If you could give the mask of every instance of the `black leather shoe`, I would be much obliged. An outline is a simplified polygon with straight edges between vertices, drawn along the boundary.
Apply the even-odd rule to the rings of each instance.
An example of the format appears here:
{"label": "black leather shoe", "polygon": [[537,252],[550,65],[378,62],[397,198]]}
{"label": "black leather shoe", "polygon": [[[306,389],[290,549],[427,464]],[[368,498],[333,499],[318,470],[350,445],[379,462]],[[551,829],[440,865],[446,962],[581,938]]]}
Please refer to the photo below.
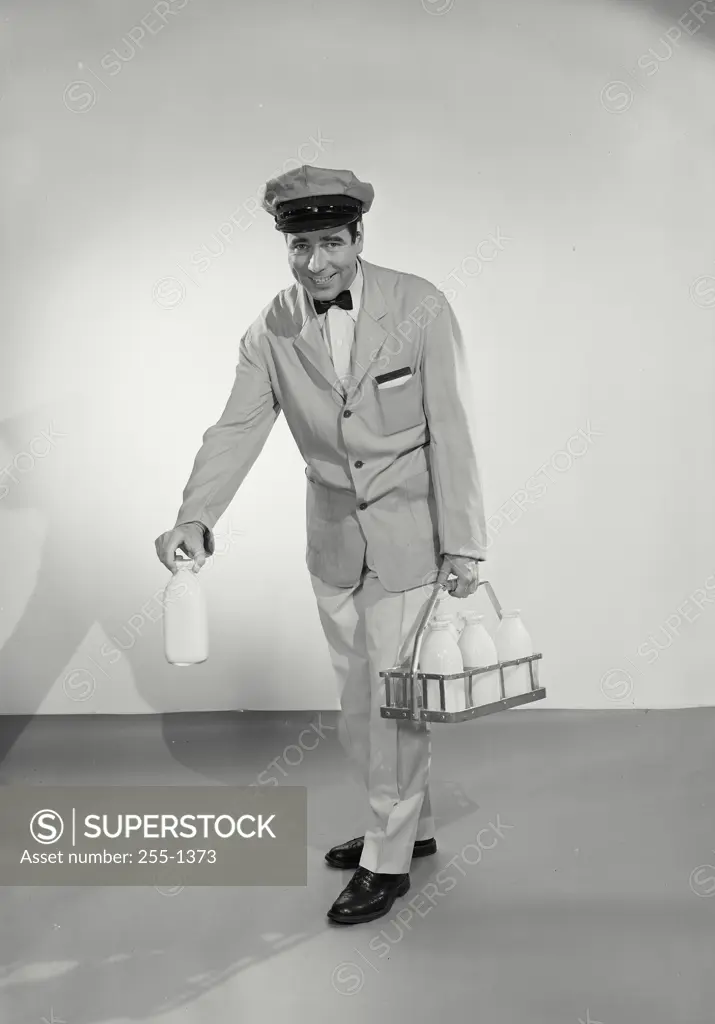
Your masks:
{"label": "black leather shoe", "polygon": [[410,887],[409,874],[376,873],[362,867],[358,866],[351,880],[327,913],[328,918],[337,923],[346,924],[354,924],[372,921],[389,912],[396,898],[407,893]]}
{"label": "black leather shoe", "polygon": [[[359,837],[331,849],[325,856],[325,861],[332,867],[344,869],[358,867],[360,862],[364,844],[364,837]],[[435,854],[437,850],[436,840],[433,838],[419,841],[414,844],[412,859]]]}

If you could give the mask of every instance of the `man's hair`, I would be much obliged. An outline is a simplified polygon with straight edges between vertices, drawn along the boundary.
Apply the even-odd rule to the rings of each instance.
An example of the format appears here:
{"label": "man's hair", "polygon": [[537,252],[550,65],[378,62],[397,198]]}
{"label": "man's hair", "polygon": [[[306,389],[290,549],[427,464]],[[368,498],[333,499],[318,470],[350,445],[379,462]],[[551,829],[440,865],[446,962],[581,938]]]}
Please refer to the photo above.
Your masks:
{"label": "man's hair", "polygon": [[362,230],[362,220],[360,217],[359,219],[348,224],[347,227],[350,234],[351,240],[354,244],[356,237],[358,227]]}

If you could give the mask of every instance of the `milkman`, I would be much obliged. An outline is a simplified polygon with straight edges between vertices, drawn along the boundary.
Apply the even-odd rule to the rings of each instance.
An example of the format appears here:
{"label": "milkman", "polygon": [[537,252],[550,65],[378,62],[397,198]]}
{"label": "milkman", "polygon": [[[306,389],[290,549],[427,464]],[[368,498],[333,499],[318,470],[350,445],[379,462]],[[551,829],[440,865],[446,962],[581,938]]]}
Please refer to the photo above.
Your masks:
{"label": "milkman", "polygon": [[304,165],[266,182],[261,203],[283,237],[294,283],[277,294],[242,335],[234,384],[220,419],[206,431],[184,491],[175,526],[154,542],[159,559],[173,572],[178,547],[201,565],[214,550],[213,530],[260,453],[281,411],[307,467],[307,566],[340,692],[340,738],[368,791],[364,835],[333,847],[324,857],[328,866],[355,871],[327,914],[341,925],[370,921],[389,913],[395,900],[409,891],[411,859],[436,854],[435,828],[429,792],[430,734],[428,723],[381,718],[385,684],[378,672],[410,663],[415,634],[435,582],[457,576],[455,598],[466,598],[478,588],[478,563],[485,559],[487,544],[482,492],[469,411],[475,400],[469,381],[465,344],[451,306],[437,287],[419,276],[378,266],[363,259],[363,218],[373,203],[374,189],[351,172]]}

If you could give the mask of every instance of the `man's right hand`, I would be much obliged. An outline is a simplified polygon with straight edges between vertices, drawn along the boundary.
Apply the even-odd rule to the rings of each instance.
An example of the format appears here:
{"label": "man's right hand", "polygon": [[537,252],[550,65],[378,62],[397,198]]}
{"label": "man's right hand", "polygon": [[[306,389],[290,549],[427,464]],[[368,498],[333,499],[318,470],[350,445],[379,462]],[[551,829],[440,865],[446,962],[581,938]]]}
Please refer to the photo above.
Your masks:
{"label": "man's right hand", "polygon": [[199,523],[180,524],[173,529],[162,534],[155,541],[155,547],[158,558],[173,574],[177,571],[175,555],[179,548],[194,561],[193,571],[197,573],[206,561],[206,552],[204,546],[204,532],[202,527]]}

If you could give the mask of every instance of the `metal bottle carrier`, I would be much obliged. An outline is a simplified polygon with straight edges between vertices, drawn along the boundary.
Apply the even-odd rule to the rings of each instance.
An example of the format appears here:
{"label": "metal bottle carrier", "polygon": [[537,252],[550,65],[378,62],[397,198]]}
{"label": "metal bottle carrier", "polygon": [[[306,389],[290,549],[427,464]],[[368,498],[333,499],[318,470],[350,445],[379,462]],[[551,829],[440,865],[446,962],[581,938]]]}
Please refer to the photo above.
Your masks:
{"label": "metal bottle carrier", "polygon": [[[528,704],[546,697],[546,690],[539,685],[539,661],[542,657],[541,653],[480,668],[465,668],[464,672],[444,675],[421,673],[417,671],[423,638],[443,584],[437,582],[417,630],[409,671],[394,668],[378,673],[385,679],[386,703],[381,709],[381,717],[391,719],[411,719],[418,722],[455,723],[470,720],[517,706]],[[473,687],[474,676],[499,670],[501,700],[474,706]],[[509,697],[505,697],[504,668],[525,663],[529,664],[530,689],[523,693]],[[453,712],[445,711],[445,680],[464,680],[466,709]],[[440,708],[428,706],[428,680],[439,680]],[[484,586],[499,619],[502,620],[502,608],[490,583],[483,579],[478,586]],[[452,592],[457,584],[457,580],[448,580],[445,589]]]}

